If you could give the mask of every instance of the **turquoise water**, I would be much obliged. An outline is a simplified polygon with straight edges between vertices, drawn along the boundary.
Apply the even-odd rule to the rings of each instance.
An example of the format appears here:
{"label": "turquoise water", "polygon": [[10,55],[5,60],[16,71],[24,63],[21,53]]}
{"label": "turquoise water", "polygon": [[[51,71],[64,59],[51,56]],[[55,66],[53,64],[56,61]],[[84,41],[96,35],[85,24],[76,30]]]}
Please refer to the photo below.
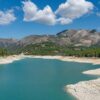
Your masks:
{"label": "turquoise water", "polygon": [[60,60],[53,60],[37,59],[33,59],[29,58],[31,59],[25,59],[11,63],[11,64],[4,65],[0,65],[0,100],[74,100],[76,99],[69,94],[64,91],[64,86],[68,84],[72,84],[76,83],[80,81],[93,79],[97,78],[97,76],[93,76],[85,75],[82,74],[83,71],[95,68],[99,68],[100,66],[98,65],[94,66],[91,64],[76,63],[59,61]]}

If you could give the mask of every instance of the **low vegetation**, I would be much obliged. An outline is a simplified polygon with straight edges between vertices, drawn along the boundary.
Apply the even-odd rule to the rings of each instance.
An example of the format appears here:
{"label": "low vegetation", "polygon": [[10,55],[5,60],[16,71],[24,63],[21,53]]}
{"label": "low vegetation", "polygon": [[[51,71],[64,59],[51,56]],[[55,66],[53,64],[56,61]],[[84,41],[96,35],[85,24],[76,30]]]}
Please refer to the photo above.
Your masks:
{"label": "low vegetation", "polygon": [[49,42],[44,42],[46,43],[32,44],[27,46],[22,49],[22,52],[26,53],[24,54],[33,55],[57,55],[70,56],[85,57],[100,57],[100,47],[92,46],[94,47],[80,47],[66,46],[62,46]]}
{"label": "low vegetation", "polygon": [[8,53],[7,49],[3,48],[0,48],[0,56],[7,56],[8,54]]}
{"label": "low vegetation", "polygon": [[3,48],[0,48],[0,56],[5,56],[14,54],[18,54],[23,53],[27,55],[56,55],[69,56],[84,57],[100,57],[100,47],[95,46],[89,47],[83,47],[67,46],[61,46],[51,42],[46,42],[42,43],[34,44],[26,45],[28,46],[18,48],[13,51],[8,50]]}

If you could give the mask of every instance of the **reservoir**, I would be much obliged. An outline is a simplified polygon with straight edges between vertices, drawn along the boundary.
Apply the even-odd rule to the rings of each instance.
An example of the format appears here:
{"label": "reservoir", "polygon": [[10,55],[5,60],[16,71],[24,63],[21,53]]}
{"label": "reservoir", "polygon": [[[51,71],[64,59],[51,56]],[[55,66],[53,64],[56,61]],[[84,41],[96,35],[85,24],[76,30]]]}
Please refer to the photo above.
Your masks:
{"label": "reservoir", "polygon": [[65,92],[64,88],[66,85],[73,84],[77,83],[77,82],[89,80],[98,78],[96,77],[98,76],[94,76],[82,74],[83,71],[99,68],[100,66],[100,65],[96,65],[81,63],[70,62],[66,62],[58,60],[42,59],[30,58],[26,58],[9,64],[1,65],[0,66],[0,100],[75,100],[75,98],[68,93]]}

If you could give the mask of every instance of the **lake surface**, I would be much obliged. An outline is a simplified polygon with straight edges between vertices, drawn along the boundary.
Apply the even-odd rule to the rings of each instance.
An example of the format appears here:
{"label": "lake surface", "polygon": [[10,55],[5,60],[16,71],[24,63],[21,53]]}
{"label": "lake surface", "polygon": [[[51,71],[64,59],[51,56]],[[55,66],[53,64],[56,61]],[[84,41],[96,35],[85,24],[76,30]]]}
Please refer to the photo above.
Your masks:
{"label": "lake surface", "polygon": [[27,58],[29,59],[25,59],[11,63],[12,64],[0,65],[0,100],[74,100],[76,99],[69,94],[64,91],[64,86],[66,86],[68,84],[72,84],[76,83],[80,81],[94,79],[98,77],[94,76],[86,75],[82,74],[83,71],[95,68],[99,68],[100,66],[100,65],[96,65],[94,66],[91,64],[76,63],[59,61],[60,60],[53,60],[39,59]]}

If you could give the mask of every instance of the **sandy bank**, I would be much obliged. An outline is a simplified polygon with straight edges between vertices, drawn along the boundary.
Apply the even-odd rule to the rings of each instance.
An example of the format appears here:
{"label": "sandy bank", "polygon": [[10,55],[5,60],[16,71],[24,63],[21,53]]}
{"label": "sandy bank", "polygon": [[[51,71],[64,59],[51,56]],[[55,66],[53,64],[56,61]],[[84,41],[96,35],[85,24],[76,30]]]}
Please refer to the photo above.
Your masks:
{"label": "sandy bank", "polygon": [[100,59],[98,58],[83,58],[73,57],[59,56],[39,56],[27,55],[19,54],[21,55],[16,55],[5,57],[0,57],[0,64],[4,64],[11,63],[14,61],[19,60],[25,58],[36,58],[49,59],[55,59],[65,61],[72,62],[85,63],[99,64],[100,64]]}
{"label": "sandy bank", "polygon": [[0,58],[0,64],[8,64],[18,60],[20,60],[26,57],[23,55],[11,55],[13,56],[1,57]]}
{"label": "sandy bank", "polygon": [[29,57],[36,58],[49,59],[56,59],[64,61],[72,62],[85,63],[91,63],[95,65],[96,64],[100,64],[100,59],[98,58],[87,58],[75,57],[61,56],[31,56]]}
{"label": "sandy bank", "polygon": [[88,81],[80,82],[76,84],[72,85],[68,85],[65,87],[67,92],[68,92],[74,96],[79,100],[100,100],[100,79],[95,79],[97,80],[92,80]]}
{"label": "sandy bank", "polygon": [[100,75],[100,67],[99,69],[91,70],[83,72],[83,74],[96,75]]}

